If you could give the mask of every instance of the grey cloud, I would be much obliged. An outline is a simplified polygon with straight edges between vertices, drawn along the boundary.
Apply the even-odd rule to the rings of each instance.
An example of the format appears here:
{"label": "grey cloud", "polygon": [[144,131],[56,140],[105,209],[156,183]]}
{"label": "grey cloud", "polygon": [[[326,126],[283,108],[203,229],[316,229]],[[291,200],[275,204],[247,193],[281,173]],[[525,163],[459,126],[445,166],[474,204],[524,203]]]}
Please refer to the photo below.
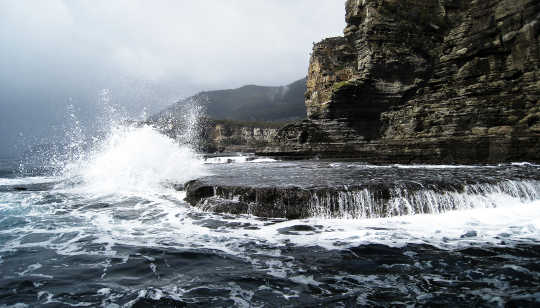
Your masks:
{"label": "grey cloud", "polygon": [[311,44],[329,36],[339,35],[343,29],[344,0],[282,0],[266,1],[250,0],[148,1],[136,0],[60,1],[0,0],[0,119],[0,155],[10,152],[20,133],[38,138],[46,138],[51,135],[51,126],[60,127],[64,118],[66,105],[71,101],[86,122],[92,121],[99,109],[99,90],[110,88],[113,102],[125,107],[128,114],[138,115],[145,106],[150,112],[158,110],[180,98],[205,90],[236,87],[246,84],[282,85],[306,75]]}

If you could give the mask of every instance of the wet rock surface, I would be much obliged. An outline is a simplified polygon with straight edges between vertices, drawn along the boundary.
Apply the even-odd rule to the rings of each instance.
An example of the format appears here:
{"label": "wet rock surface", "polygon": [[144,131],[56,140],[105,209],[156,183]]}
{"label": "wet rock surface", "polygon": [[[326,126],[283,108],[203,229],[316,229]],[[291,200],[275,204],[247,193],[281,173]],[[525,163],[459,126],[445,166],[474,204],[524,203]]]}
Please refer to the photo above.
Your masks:
{"label": "wet rock surface", "polygon": [[308,120],[283,127],[276,136],[281,146],[267,148],[260,154],[296,157],[353,157],[376,163],[447,162],[467,163],[513,161],[539,161],[540,139],[540,43],[540,2],[532,0],[488,0],[484,1],[428,0],[383,1],[375,0],[356,1],[346,1],[346,26],[343,37],[329,38],[314,46],[308,74],[306,100]]}
{"label": "wet rock surface", "polygon": [[263,169],[254,164],[235,164],[233,169],[229,166],[212,166],[214,175],[185,183],[186,197],[187,202],[205,211],[236,214],[251,214],[262,217],[281,217],[291,219],[313,217],[346,218],[370,218],[443,212],[480,206],[487,207],[494,207],[497,194],[520,200],[535,200],[540,197],[540,172],[537,165],[459,166],[404,166],[398,165],[378,166],[344,162],[340,163],[305,161],[266,164]]}

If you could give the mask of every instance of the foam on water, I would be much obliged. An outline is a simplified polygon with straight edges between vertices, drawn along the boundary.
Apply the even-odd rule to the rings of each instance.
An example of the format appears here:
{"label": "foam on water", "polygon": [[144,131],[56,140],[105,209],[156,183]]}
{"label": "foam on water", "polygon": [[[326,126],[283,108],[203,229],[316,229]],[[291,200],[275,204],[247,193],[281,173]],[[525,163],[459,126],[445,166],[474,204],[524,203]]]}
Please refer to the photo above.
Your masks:
{"label": "foam on water", "polygon": [[[13,226],[1,232],[15,236],[3,249],[14,249],[24,247],[49,247],[62,254],[77,254],[81,253],[115,255],[114,247],[118,245],[139,245],[147,247],[173,247],[214,249],[242,257],[248,258],[243,244],[251,242],[266,243],[259,253],[274,256],[279,248],[285,245],[311,246],[315,244],[328,249],[339,249],[372,243],[377,243],[399,248],[410,243],[422,243],[444,248],[453,248],[474,243],[478,245],[511,245],[523,242],[533,243],[540,241],[540,201],[520,198],[502,194],[490,194],[490,202],[496,203],[496,207],[490,208],[481,207],[441,213],[370,219],[333,219],[317,218],[287,221],[278,219],[269,224],[267,220],[247,215],[232,216],[201,212],[187,205],[183,200],[186,194],[162,186],[163,181],[191,179],[205,170],[200,168],[202,163],[191,151],[176,153],[183,148],[164,140],[152,140],[153,144],[161,145],[162,152],[136,158],[121,166],[137,169],[125,171],[114,166],[117,156],[133,142],[130,138],[135,136],[137,140],[146,140],[142,137],[156,138],[151,128],[127,129],[126,141],[113,142],[85,168],[79,169],[85,181],[71,188],[64,186],[48,192],[2,193],[3,204],[1,212],[13,219],[20,216],[28,224],[11,223],[4,218],[0,220],[0,224]],[[161,174],[158,164],[153,164],[155,156],[163,154],[183,160],[178,164],[171,158],[174,169]],[[283,232],[282,230],[299,225],[316,226],[312,231]],[[84,239],[92,236],[92,242],[106,249],[88,252]],[[54,231],[40,222],[49,219],[57,220]],[[29,241],[24,237],[33,234],[42,234],[42,239]],[[129,177],[139,178],[144,175],[150,177],[137,182]],[[196,167],[187,169],[183,162],[187,162]],[[205,221],[213,221],[216,225],[208,227]],[[68,234],[70,240],[58,242]],[[50,199],[56,192],[62,196]],[[106,176],[114,176],[114,181],[109,180]]]}
{"label": "foam on water", "polygon": [[277,160],[270,158],[258,158],[252,154],[250,155],[225,156],[209,157],[205,158],[204,160],[206,164],[218,164],[239,163],[261,163],[276,162]]}
{"label": "foam on water", "polygon": [[[65,164],[63,172],[57,177],[32,177],[2,180],[8,185],[62,181],[51,191],[1,194],[6,206],[1,211],[11,214],[13,219],[23,219],[28,223],[1,231],[17,235],[3,248],[12,249],[19,247],[49,247],[63,254],[94,253],[115,254],[114,247],[120,245],[138,245],[152,247],[202,247],[224,251],[231,254],[246,257],[243,244],[248,242],[271,243],[277,249],[271,248],[260,253],[273,255],[279,247],[291,243],[301,246],[317,245],[330,249],[340,248],[368,243],[379,243],[391,246],[402,246],[408,243],[421,242],[443,247],[471,242],[497,244],[503,236],[507,243],[540,240],[540,204],[538,200],[505,194],[497,190],[479,197],[466,193],[456,193],[454,200],[493,205],[475,209],[471,206],[458,207],[464,211],[372,219],[337,219],[319,218],[297,221],[274,220],[273,223],[249,215],[231,216],[200,212],[183,201],[185,193],[171,189],[171,184],[178,184],[210,174],[204,164],[230,162],[238,163],[255,162],[252,168],[264,168],[264,164],[274,163],[274,159],[256,159],[252,156],[221,157],[202,159],[186,144],[180,144],[149,126],[113,125],[109,131],[95,147]],[[473,166],[435,166],[429,165],[407,166],[400,165],[378,166],[366,166],[366,168],[477,168]],[[282,232],[282,230],[297,225],[317,226],[314,231]],[[92,252],[83,247],[89,243],[80,240],[89,237],[95,245],[102,245],[105,249]],[[51,218],[56,221],[56,229],[52,231],[38,222]],[[41,239],[29,241],[23,237],[33,234],[42,234]],[[331,163],[331,168],[349,167],[347,163]],[[58,239],[70,233],[70,239],[59,244]],[[216,225],[209,227],[200,221],[214,221]],[[4,219],[1,224],[14,225]],[[431,199],[441,201],[432,195],[427,195]]]}
{"label": "foam on water", "polygon": [[[185,192],[174,190],[171,186],[210,174],[205,163],[232,162],[226,157],[204,162],[186,143],[180,144],[149,126],[114,125],[95,146],[64,164],[63,172],[56,176],[1,179],[0,185],[20,185],[59,182],[56,186],[38,191],[0,191],[0,252],[9,258],[0,257],[0,265],[14,260],[12,252],[53,251],[57,257],[69,256],[74,264],[92,262],[90,271],[79,269],[80,273],[95,272],[95,291],[103,300],[102,305],[116,307],[115,302],[126,293],[135,295],[123,306],[130,307],[140,299],[181,298],[184,294],[197,293],[198,286],[181,288],[182,284],[190,286],[190,282],[182,281],[184,273],[176,273],[169,284],[160,280],[159,276],[174,270],[163,266],[163,253],[193,250],[203,259],[208,251],[224,260],[222,270],[239,259],[246,270],[255,269],[269,276],[255,275],[253,279],[276,277],[281,285],[286,280],[306,288],[324,288],[330,278],[338,281],[343,273],[321,273],[290,253],[291,249],[312,249],[316,246],[328,251],[345,251],[361,245],[379,244],[401,248],[411,244],[425,244],[450,250],[473,246],[508,247],[524,244],[537,245],[540,241],[540,201],[535,191],[528,189],[525,199],[516,185],[516,194],[506,192],[515,185],[510,181],[480,195],[475,191],[465,191],[451,196],[451,201],[477,204],[461,207],[457,210],[441,213],[365,219],[341,219],[315,218],[299,220],[265,219],[251,216],[207,213],[190,206],[184,201]],[[249,306],[256,291],[267,290],[288,300],[299,297],[302,289],[264,285],[248,289],[243,278],[226,286],[226,296],[238,306]],[[30,260],[18,269],[11,269],[17,279],[40,279],[36,283],[45,284],[72,270],[50,259]],[[128,275],[136,275],[148,270],[158,278],[146,288],[119,290],[113,277],[110,284],[100,284],[113,275],[114,268],[121,271],[136,266]],[[297,163],[276,163],[270,159],[254,159],[243,156],[231,159],[233,163],[241,163],[253,172],[270,165],[287,166]],[[56,303],[91,306],[96,303],[58,301],[66,291],[52,289],[37,293],[37,299],[43,304]],[[359,275],[353,278],[366,285],[394,286],[389,275],[374,277]],[[410,168],[402,165],[379,166],[362,165],[358,168]],[[439,200],[446,195],[436,196],[422,192],[414,198],[429,198]],[[450,166],[424,165],[411,168],[454,168]],[[349,168],[349,163],[334,163],[330,168]],[[142,275],[131,280],[139,282],[150,278]],[[232,271],[231,277],[245,275]],[[196,269],[204,273],[205,264]],[[198,259],[189,259],[194,267]],[[223,270],[215,276],[228,274]],[[520,183],[526,188],[532,183]],[[143,263],[136,262],[143,257]]]}
{"label": "foam on water", "polygon": [[[311,245],[315,243],[328,249],[344,248],[373,243],[382,244],[392,247],[401,247],[411,243],[432,245],[441,248],[454,248],[465,247],[475,244],[480,246],[487,245],[513,245],[519,243],[532,243],[540,241],[540,200],[523,204],[517,200],[505,199],[501,207],[488,209],[482,208],[448,212],[441,214],[414,215],[372,219],[353,220],[343,219],[309,219],[298,221],[288,221],[272,226],[273,231],[265,230],[273,234],[270,238],[277,242],[287,239],[298,245]],[[276,230],[295,225],[319,225],[322,232],[301,232],[303,236],[295,236],[281,235]]]}
{"label": "foam on water", "polygon": [[36,176],[34,177],[30,177],[8,178],[0,178],[0,186],[6,186],[21,185],[32,184],[51,183],[56,182],[58,181],[58,177],[50,176]]}
{"label": "foam on water", "polygon": [[[99,260],[93,267],[97,282],[112,280],[120,267],[132,268],[140,257],[145,261],[129,274],[150,272],[157,277],[148,288],[119,291],[114,285],[98,284],[99,298],[103,298],[103,306],[123,300],[126,293],[133,297],[123,306],[130,307],[140,300],[170,298],[181,300],[189,293],[206,292],[204,287],[181,288],[177,285],[191,285],[180,276],[168,283],[160,281],[159,276],[173,270],[164,266],[159,251],[200,251],[202,259],[207,250],[219,256],[233,256],[244,263],[247,270],[255,270],[284,284],[287,280],[292,286],[325,289],[328,279],[347,282],[356,278],[361,285],[385,287],[394,284],[388,276],[372,277],[361,275],[345,276],[323,273],[319,274],[286,253],[292,249],[313,249],[314,245],[330,251],[342,251],[363,245],[379,244],[401,248],[411,244],[425,244],[449,250],[471,247],[493,246],[512,247],[523,243],[534,244],[540,242],[540,201],[523,200],[505,195],[493,196],[497,203],[497,208],[481,208],[434,214],[405,216],[373,219],[324,219],[316,218],[300,220],[263,219],[247,215],[226,215],[207,213],[192,208],[183,201],[185,194],[163,186],[162,181],[175,180],[174,174],[155,175],[153,160],[158,153],[133,159],[128,155],[132,168],[138,162],[138,169],[128,172],[110,167],[119,153],[131,145],[128,135],[125,140],[111,143],[107,150],[89,160],[88,168],[74,169],[84,180],[70,188],[64,185],[50,191],[8,193],[0,198],[9,203],[0,210],[1,238],[0,252],[48,249],[61,256]],[[301,296],[301,289],[269,287],[262,284],[256,289],[230,282],[227,286],[219,286],[236,305],[248,307],[256,292],[271,292],[272,296],[293,301]],[[54,262],[44,261],[33,261],[16,272],[17,279],[36,280],[46,283],[60,278],[50,267]],[[69,303],[53,290],[39,293],[38,299],[42,304]],[[142,140],[142,136],[152,137],[154,133],[144,128],[127,131]],[[176,152],[168,142],[154,140],[152,144],[159,144],[170,155]],[[203,162],[186,153],[176,155],[197,166]],[[154,176],[141,182],[130,181],[130,176],[139,177],[145,174]],[[182,176],[197,176],[191,169],[176,169]],[[124,179],[130,184],[109,182],[106,175],[113,175],[117,181]],[[94,304],[80,300],[77,304]],[[150,157],[152,162],[145,161],[142,157]],[[173,168],[186,168],[181,163]],[[137,281],[149,278],[141,275]]]}
{"label": "foam on water", "polygon": [[[179,192],[174,195],[159,197],[121,201],[117,196],[86,201],[89,207],[71,208],[68,214],[63,207],[34,211],[28,210],[20,213],[28,222],[40,220],[48,216],[60,218],[56,230],[48,230],[48,226],[32,225],[16,228],[18,240],[12,241],[9,248],[24,247],[48,246],[63,254],[96,253],[113,254],[115,245],[139,245],[147,247],[171,247],[215,249],[246,258],[244,244],[250,242],[266,243],[259,253],[272,255],[276,252],[268,247],[280,248],[286,245],[311,246],[315,244],[328,249],[341,249],[365,244],[376,243],[398,248],[411,243],[421,243],[443,248],[454,248],[474,243],[478,245],[511,245],[523,242],[536,242],[540,240],[540,201],[522,203],[514,199],[501,200],[505,204],[497,208],[454,211],[441,214],[415,215],[374,219],[310,219],[285,221],[276,220],[270,224],[265,220],[247,215],[231,216],[199,212],[182,204],[183,193]],[[92,252],[85,250],[84,246],[89,244],[80,240],[92,235],[94,244],[104,245],[105,250]],[[32,234],[50,234],[50,238],[35,242],[21,241],[25,235]],[[282,230],[299,225],[317,226],[312,230],[287,233]],[[77,234],[68,241],[60,243],[56,240],[67,234]],[[40,196],[34,195],[32,200],[26,198],[25,203],[40,203]],[[218,224],[209,228],[204,221],[213,221]],[[105,206],[113,201],[118,202],[114,207]],[[72,206],[76,201],[66,201]],[[193,213],[200,219],[192,219]],[[106,205],[95,207],[101,203]]]}
{"label": "foam on water", "polygon": [[[466,168],[464,169],[471,168],[476,168],[479,166],[471,165],[428,165],[424,164],[412,165],[395,164],[390,166],[403,169],[461,169]],[[496,166],[491,166],[494,167]]]}

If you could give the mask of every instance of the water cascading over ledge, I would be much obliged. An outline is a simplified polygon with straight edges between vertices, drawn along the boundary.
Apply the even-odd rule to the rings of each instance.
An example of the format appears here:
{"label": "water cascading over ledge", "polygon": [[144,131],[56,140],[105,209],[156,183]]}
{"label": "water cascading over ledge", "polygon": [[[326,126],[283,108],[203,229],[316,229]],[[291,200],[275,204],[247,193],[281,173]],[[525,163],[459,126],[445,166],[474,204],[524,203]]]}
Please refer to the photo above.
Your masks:
{"label": "water cascading over ledge", "polygon": [[493,208],[504,205],[504,202],[531,202],[540,198],[540,181],[505,181],[497,184],[474,184],[455,189],[445,190],[438,187],[426,188],[421,187],[417,190],[411,189],[405,185],[398,185],[385,191],[376,191],[365,189],[352,191],[348,190],[337,192],[333,194],[321,194],[314,192],[309,202],[310,216],[329,218],[349,218],[353,219],[364,218],[374,218],[421,214],[436,214],[454,210],[460,210],[478,208]]}
{"label": "water cascading over ledge", "polygon": [[[481,172],[488,172],[481,177],[477,171],[469,171],[464,178],[456,178],[449,175],[463,170],[451,172],[447,170],[398,170],[381,168],[377,171],[354,172],[343,170],[345,181],[340,183],[335,182],[331,173],[324,184],[307,186],[293,173],[290,178],[297,178],[288,184],[278,185],[265,184],[259,185],[255,182],[251,185],[235,181],[233,176],[222,182],[220,178],[205,178],[188,182],[185,186],[187,195],[186,200],[192,205],[205,211],[238,214],[250,214],[263,217],[281,217],[292,219],[312,217],[358,219],[423,214],[437,214],[455,210],[461,210],[481,208],[494,208],[529,203],[540,199],[540,180],[533,172],[518,177],[519,170],[512,170],[509,175],[504,175],[507,171],[497,169],[499,173],[490,175],[486,168]],[[260,176],[272,183],[273,179],[268,179],[265,173]],[[307,179],[316,174],[309,173],[304,175]],[[340,176],[339,170],[335,176]]]}

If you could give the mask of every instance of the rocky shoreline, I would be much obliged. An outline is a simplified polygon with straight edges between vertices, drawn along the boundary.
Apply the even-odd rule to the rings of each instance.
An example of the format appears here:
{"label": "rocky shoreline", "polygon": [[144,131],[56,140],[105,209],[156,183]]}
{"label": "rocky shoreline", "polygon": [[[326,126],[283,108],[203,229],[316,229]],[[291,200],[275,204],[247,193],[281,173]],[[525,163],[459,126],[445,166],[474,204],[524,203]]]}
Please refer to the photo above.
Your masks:
{"label": "rocky shoreline", "polygon": [[[357,163],[335,167],[327,167],[324,163],[304,162],[291,162],[282,167],[279,163],[265,165],[263,170],[233,171],[187,182],[182,189],[186,191],[186,201],[193,206],[205,211],[234,214],[250,214],[261,217],[296,219],[314,217],[337,218],[375,218],[417,214],[440,213],[452,210],[473,208],[480,205],[487,207],[493,206],[498,195],[525,200],[534,200],[540,197],[540,177],[536,166],[525,166],[445,167],[428,168],[424,167],[406,168],[395,166],[378,167],[361,165]],[[324,173],[324,179],[318,176]]]}
{"label": "rocky shoreline", "polygon": [[[314,45],[308,72],[305,100],[307,119],[286,124],[282,127],[214,121],[202,130],[206,151],[254,151],[257,155],[299,160],[315,158],[352,161],[383,165],[392,164],[493,164],[515,162],[540,162],[540,2],[533,0],[346,0],[346,25],[343,37],[328,38]],[[499,193],[515,198],[536,199],[540,194],[536,166],[528,176],[470,177],[472,169],[438,170],[423,179],[418,172],[404,173],[387,171],[395,177],[387,178],[386,174],[360,171],[351,183],[341,183],[339,177],[322,185],[284,185],[270,181],[273,175],[267,172],[263,184],[233,183],[235,178],[205,178],[185,183],[186,199],[191,205],[207,211],[294,219],[316,216],[335,218],[368,218],[439,212],[470,207],[463,195],[469,196],[489,208],[491,195]],[[244,178],[256,180],[251,174],[242,174]]]}
{"label": "rocky shoreline", "polygon": [[431,0],[380,1],[376,0],[347,0],[346,5],[346,21],[345,36],[327,39],[315,44],[311,58],[307,82],[306,103],[308,120],[284,126],[277,134],[275,143],[258,151],[260,155],[288,157],[347,157],[375,163],[489,163],[519,161],[540,162],[540,43],[540,2],[532,0],[487,0],[483,1]]}

